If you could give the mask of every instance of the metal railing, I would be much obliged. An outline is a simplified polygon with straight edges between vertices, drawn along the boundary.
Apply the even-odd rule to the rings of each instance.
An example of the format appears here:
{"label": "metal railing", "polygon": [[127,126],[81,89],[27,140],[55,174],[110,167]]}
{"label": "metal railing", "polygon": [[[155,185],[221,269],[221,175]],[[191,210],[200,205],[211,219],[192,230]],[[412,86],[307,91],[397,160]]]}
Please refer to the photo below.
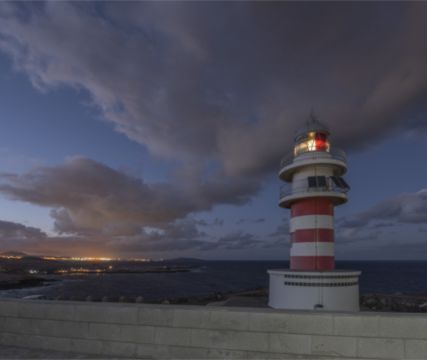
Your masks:
{"label": "metal railing", "polygon": [[280,169],[281,169],[291,164],[292,162],[300,160],[313,159],[322,158],[323,157],[341,161],[346,162],[346,155],[344,151],[338,148],[331,147],[329,151],[311,151],[307,150],[303,152],[301,152],[297,155],[290,155],[286,156],[281,160]]}
{"label": "metal railing", "polygon": [[302,193],[321,192],[336,192],[346,194],[349,190],[349,188],[345,188],[337,186],[332,180],[331,178],[326,178],[326,186],[310,187],[307,179],[300,180],[289,183],[285,183],[281,185],[280,190],[280,199],[287,196],[294,195]]}

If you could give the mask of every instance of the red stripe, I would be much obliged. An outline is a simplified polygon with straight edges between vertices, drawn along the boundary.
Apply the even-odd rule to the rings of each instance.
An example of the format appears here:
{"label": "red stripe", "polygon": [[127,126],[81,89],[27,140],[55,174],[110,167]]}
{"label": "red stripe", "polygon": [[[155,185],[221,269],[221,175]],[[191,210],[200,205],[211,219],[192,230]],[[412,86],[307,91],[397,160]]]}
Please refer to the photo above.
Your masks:
{"label": "red stripe", "polygon": [[301,229],[294,232],[290,234],[291,236],[291,242],[334,242],[334,229]]}
{"label": "red stripe", "polygon": [[331,200],[327,198],[322,198],[313,198],[303,199],[299,200],[292,204],[291,209],[291,217],[309,215],[333,215],[333,205]]}
{"label": "red stripe", "polygon": [[334,270],[334,256],[292,256],[290,259],[290,269],[293,270]]}

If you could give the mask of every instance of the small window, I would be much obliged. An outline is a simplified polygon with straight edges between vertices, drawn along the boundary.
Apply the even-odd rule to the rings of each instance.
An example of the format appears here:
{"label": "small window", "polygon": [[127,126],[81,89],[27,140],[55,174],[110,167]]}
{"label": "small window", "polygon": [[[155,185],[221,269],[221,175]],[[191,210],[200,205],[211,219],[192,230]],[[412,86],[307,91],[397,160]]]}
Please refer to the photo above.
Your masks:
{"label": "small window", "polygon": [[324,176],[319,176],[318,175],[317,180],[318,187],[326,187],[327,185],[326,181],[326,177]]}
{"label": "small window", "polygon": [[315,176],[311,176],[309,177],[308,178],[308,184],[309,188],[313,188],[317,187],[317,183],[316,178]]}
{"label": "small window", "polygon": [[308,187],[310,188],[327,187],[326,177],[324,176],[311,176],[309,177],[308,178]]}

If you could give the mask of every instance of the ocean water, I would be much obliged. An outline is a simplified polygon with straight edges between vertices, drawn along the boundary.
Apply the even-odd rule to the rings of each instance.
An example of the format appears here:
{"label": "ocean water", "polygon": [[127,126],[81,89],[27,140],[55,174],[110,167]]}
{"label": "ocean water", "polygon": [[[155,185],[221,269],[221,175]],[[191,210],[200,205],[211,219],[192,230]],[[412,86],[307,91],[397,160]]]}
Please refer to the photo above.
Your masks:
{"label": "ocean water", "polygon": [[[123,296],[131,299],[142,295],[146,301],[157,301],[167,299],[172,299],[248,290],[268,287],[267,269],[282,268],[288,267],[288,262],[266,261],[181,261],[177,263],[164,261],[163,265],[191,266],[191,272],[166,273],[105,273],[70,276],[53,276],[57,280],[48,286],[33,288],[0,291],[0,297],[12,297],[19,298],[30,295],[43,295],[49,298],[57,298],[82,300],[89,296],[98,299],[106,296],[113,300]],[[360,289],[361,293],[378,293],[427,294],[427,261],[349,261],[347,262],[337,262],[337,268],[361,270]],[[131,266],[147,266],[145,263]]]}

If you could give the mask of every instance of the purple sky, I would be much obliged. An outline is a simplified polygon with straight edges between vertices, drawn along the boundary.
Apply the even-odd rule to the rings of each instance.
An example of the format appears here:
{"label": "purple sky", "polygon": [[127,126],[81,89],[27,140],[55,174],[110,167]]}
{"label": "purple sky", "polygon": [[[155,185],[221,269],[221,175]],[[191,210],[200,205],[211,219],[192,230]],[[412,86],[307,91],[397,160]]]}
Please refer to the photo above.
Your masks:
{"label": "purple sky", "polygon": [[427,253],[427,104],[427,3],[364,2],[360,3],[228,2],[92,2],[0,3],[0,251],[14,250],[37,254],[170,258],[179,256],[218,259],[288,259],[288,212],[277,207],[279,182],[277,172],[281,157],[290,152],[294,133],[312,110],[331,130],[333,144],[348,152],[349,170],[346,178],[352,187],[347,204],[336,209],[336,246],[338,259],[426,259]]}

